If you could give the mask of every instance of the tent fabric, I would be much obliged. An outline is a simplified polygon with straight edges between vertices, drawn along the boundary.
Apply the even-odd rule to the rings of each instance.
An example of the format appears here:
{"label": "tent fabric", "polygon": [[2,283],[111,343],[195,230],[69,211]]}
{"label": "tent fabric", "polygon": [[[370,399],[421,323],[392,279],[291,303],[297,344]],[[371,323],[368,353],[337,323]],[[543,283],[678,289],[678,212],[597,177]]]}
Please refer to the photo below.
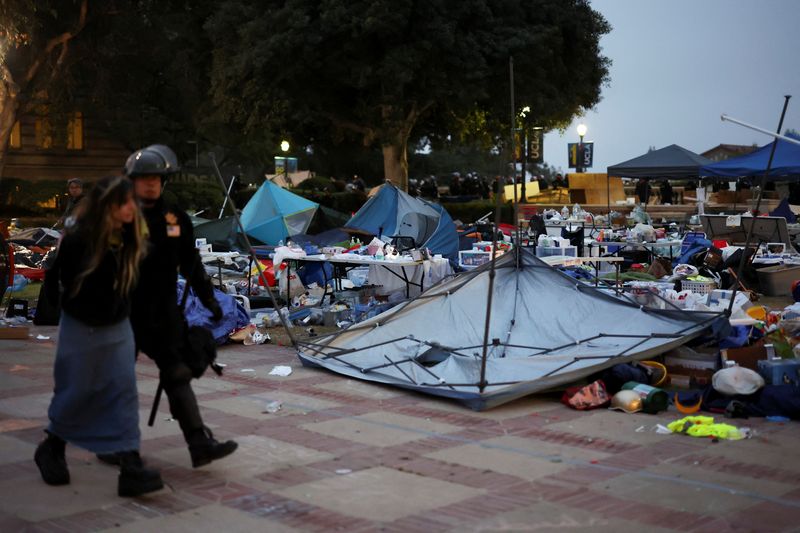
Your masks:
{"label": "tent fabric", "polygon": [[457,260],[458,252],[458,235],[451,217],[441,205],[412,197],[388,182],[381,186],[377,194],[371,197],[347,223],[344,228],[362,231],[378,236],[404,236],[413,237],[418,247],[428,247],[433,253],[440,254],[452,260]]}
{"label": "tent fabric", "polygon": [[769,216],[774,217],[781,217],[785,218],[787,223],[793,224],[797,222],[797,217],[791,209],[788,199],[784,198],[774,210],[769,213]]}
{"label": "tent fabric", "polygon": [[[704,165],[700,170],[700,176],[711,178],[731,178],[753,176],[763,176],[767,168],[772,147],[776,143],[775,152],[767,179],[771,181],[786,180],[800,177],[800,145],[785,141],[777,138],[774,142],[769,143],[746,155]],[[796,139],[800,139],[800,135],[790,134],[786,136]]]}
{"label": "tent fabric", "polygon": [[526,395],[570,383],[616,364],[652,357],[685,343],[724,316],[718,313],[650,309],[569,277],[547,265],[525,247],[497,258],[493,292],[485,375],[486,385],[481,392],[480,383],[490,272],[490,264],[439,283],[416,298],[341,332],[298,347],[298,355],[304,365],[321,367],[355,378],[384,383],[459,400],[478,410],[498,405]]}
{"label": "tent fabric", "polygon": [[241,220],[245,233],[269,245],[276,245],[281,241],[292,235],[306,232],[317,209],[318,204],[286,190],[269,181],[265,181],[242,210]]}
{"label": "tent fabric", "polygon": [[[206,238],[208,244],[211,244],[214,252],[241,251],[247,251],[247,244],[243,235],[239,232],[237,223],[233,216],[228,216],[215,220],[207,220],[200,224],[194,226],[194,234],[195,238]],[[252,244],[262,244],[256,238]]]}
{"label": "tent fabric", "polygon": [[635,178],[670,179],[677,179],[695,177],[699,176],[700,166],[711,164],[711,160],[677,145],[673,144],[660,149],[651,151],[643,155],[607,168],[608,176]]}

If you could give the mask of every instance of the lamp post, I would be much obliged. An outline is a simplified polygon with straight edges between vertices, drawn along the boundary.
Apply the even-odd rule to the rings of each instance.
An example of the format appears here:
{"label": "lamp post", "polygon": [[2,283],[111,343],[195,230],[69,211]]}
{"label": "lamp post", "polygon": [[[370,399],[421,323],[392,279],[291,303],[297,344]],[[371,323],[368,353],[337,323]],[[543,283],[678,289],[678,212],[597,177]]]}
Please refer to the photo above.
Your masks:
{"label": "lamp post", "polygon": [[528,145],[527,115],[531,110],[529,106],[524,106],[520,114],[522,121],[522,136],[523,147],[521,151],[522,160],[521,169],[522,176],[521,189],[521,203],[527,203],[527,190],[526,183],[527,173]]}
{"label": "lamp post", "polygon": [[583,139],[587,132],[587,126],[582,123],[577,126],[577,132],[579,136],[579,141],[577,158],[576,173],[580,173],[585,172],[582,163],[584,158],[583,147]]}
{"label": "lamp post", "polygon": [[288,159],[287,154],[290,148],[290,143],[286,140],[282,140],[280,146],[283,153],[284,177],[285,181],[288,187],[289,182],[288,177]]}

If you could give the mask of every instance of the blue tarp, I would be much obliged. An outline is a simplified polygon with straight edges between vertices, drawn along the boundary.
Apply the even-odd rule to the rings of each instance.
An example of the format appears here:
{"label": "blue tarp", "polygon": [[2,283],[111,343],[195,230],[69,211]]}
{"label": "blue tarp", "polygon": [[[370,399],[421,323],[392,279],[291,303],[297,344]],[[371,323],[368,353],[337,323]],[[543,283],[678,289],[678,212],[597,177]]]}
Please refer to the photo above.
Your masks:
{"label": "blue tarp", "polygon": [[266,180],[242,210],[241,221],[245,233],[269,245],[276,245],[282,240],[286,240],[288,236],[306,232],[317,209],[318,204],[286,190]]}
{"label": "blue tarp", "polygon": [[[223,312],[223,318],[217,322],[213,322],[212,315],[201,302],[194,292],[191,287],[184,311],[189,326],[201,326],[210,330],[218,344],[224,344],[227,340],[230,333],[235,329],[249,325],[250,319],[244,308],[231,296],[222,292],[215,288],[214,295]],[[178,304],[181,301],[184,283],[180,282],[178,288]]]}
{"label": "blue tarp", "polygon": [[[773,160],[768,178],[771,181],[782,181],[800,177],[800,145],[779,139],[761,147],[749,154],[706,165],[700,168],[700,175],[704,177],[726,179],[747,176],[763,176],[766,170],[773,144],[777,143]],[[800,139],[800,136],[789,133],[788,137]]]}
{"label": "blue tarp", "polygon": [[458,235],[451,217],[441,205],[412,197],[387,181],[376,195],[369,199],[347,223],[344,227],[359,230],[378,236],[402,236],[413,237],[418,247],[424,247],[453,261],[457,260],[459,246]]}

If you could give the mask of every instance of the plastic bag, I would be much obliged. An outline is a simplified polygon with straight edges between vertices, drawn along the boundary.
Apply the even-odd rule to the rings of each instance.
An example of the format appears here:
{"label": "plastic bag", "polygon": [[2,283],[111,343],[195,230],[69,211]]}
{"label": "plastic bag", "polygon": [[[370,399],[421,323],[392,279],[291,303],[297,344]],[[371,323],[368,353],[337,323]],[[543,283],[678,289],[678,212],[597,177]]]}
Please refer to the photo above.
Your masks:
{"label": "plastic bag", "polygon": [[726,395],[747,395],[752,394],[764,387],[765,383],[763,377],[753,370],[738,366],[727,368],[717,371],[712,378],[712,385],[715,390]]}
{"label": "plastic bag", "polygon": [[285,297],[287,293],[287,285],[288,283],[289,297],[292,298],[306,293],[306,289],[295,272],[293,272],[287,276],[287,270],[282,271],[278,281],[279,293],[282,297]]}

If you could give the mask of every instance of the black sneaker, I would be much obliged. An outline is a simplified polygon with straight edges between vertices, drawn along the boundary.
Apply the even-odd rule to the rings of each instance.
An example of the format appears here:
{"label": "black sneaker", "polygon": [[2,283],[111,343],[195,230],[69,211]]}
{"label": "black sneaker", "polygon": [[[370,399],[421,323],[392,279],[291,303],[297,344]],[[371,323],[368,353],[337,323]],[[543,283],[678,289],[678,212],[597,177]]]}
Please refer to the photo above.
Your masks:
{"label": "black sneaker", "polygon": [[190,440],[189,449],[193,467],[196,468],[227,456],[231,454],[237,449],[238,445],[235,441],[229,440],[225,442],[220,442],[215,439],[210,429],[206,427],[198,431]]}
{"label": "black sneaker", "polygon": [[35,462],[38,467],[43,480],[50,485],[65,485],[70,483],[70,476],[65,458],[65,442],[56,436],[48,433],[47,438],[40,443],[35,452],[34,458]]}
{"label": "black sneaker", "polygon": [[135,497],[159,490],[163,488],[164,484],[159,472],[156,470],[145,468],[139,453],[135,452],[124,452],[113,454],[118,458],[120,465],[120,471],[118,479],[118,495],[121,497]]}

